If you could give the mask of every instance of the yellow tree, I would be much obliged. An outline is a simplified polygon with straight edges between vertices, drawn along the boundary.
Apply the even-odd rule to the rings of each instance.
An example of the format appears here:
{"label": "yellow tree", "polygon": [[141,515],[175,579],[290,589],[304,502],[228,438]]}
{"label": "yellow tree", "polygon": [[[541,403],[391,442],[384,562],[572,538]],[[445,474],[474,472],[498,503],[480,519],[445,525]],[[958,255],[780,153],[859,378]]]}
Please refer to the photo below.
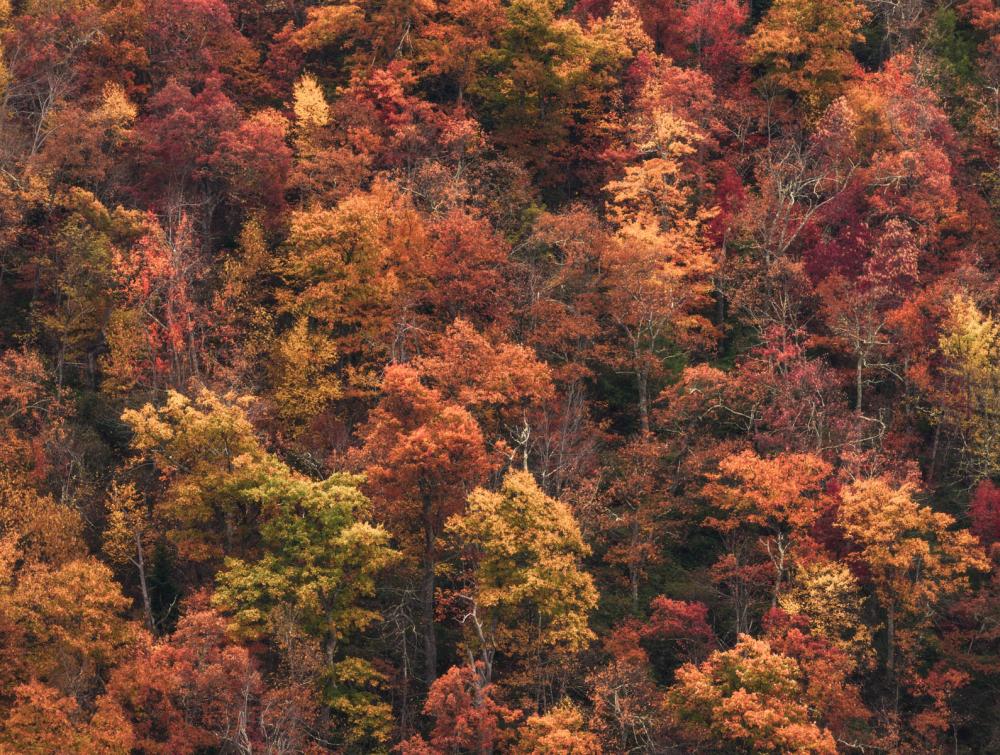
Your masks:
{"label": "yellow tree", "polygon": [[709,304],[712,287],[711,276],[716,267],[704,229],[716,211],[699,206],[684,167],[684,160],[695,152],[698,136],[693,126],[665,110],[656,110],[637,126],[636,147],[649,158],[626,169],[624,177],[605,186],[609,194],[608,217],[617,230],[615,241],[601,250],[608,286],[607,314],[623,341],[620,347],[615,337],[610,346],[612,362],[635,375],[642,431],[649,432],[650,381],[661,375],[665,358],[711,341],[715,334],[709,320],[701,314]]}
{"label": "yellow tree", "polygon": [[284,258],[278,265],[287,285],[277,293],[283,311],[318,322],[336,336],[335,345],[350,366],[347,372],[348,387],[368,391],[377,383],[377,369],[388,357],[403,361],[408,357],[411,337],[406,319],[413,304],[405,287],[411,255],[424,253],[428,244],[425,222],[410,200],[390,183],[378,180],[369,192],[359,191],[344,198],[332,209],[308,209],[292,213]]}
{"label": "yellow tree", "polygon": [[844,82],[860,72],[860,68],[851,51],[851,46],[864,40],[859,31],[871,14],[863,4],[850,0],[775,0],[747,42],[750,62],[764,68],[762,83],[765,88],[791,93],[809,115],[819,115],[842,91]]}
{"label": "yellow tree", "polygon": [[939,342],[939,348],[944,359],[943,384],[936,398],[941,408],[944,423],[957,432],[964,445],[961,462],[975,478],[984,478],[1000,474],[1000,425],[995,420],[1000,414],[1000,327],[990,315],[984,314],[969,297],[959,294],[952,300]]}
{"label": "yellow tree", "polygon": [[42,496],[29,487],[14,480],[9,471],[1,470],[0,475],[0,539],[9,539],[17,551],[18,561],[22,567],[41,563],[58,566],[86,555],[87,549],[83,538],[84,524],[79,512],[74,508],[58,503],[50,496]]}
{"label": "yellow tree", "polygon": [[182,557],[196,563],[205,563],[239,551],[252,536],[260,510],[260,504],[246,493],[261,483],[270,465],[276,463],[263,448],[246,413],[249,400],[231,395],[219,396],[205,390],[193,400],[179,393],[169,392],[166,403],[158,408],[148,404],[137,410],[126,410],[121,417],[133,430],[132,447],[140,456],[153,462],[162,477],[163,488],[156,501],[155,514],[167,526],[166,535],[177,547]]}
{"label": "yellow tree", "polygon": [[988,571],[989,564],[975,536],[965,530],[953,530],[953,517],[918,504],[913,497],[916,491],[912,485],[895,486],[884,478],[859,479],[843,490],[836,523],[848,541],[858,549],[850,556],[866,570],[876,599],[885,614],[887,637],[886,668],[891,677],[895,677],[897,652],[908,653],[918,647],[936,613],[945,599],[969,590],[969,573],[975,570]]}
{"label": "yellow tree", "polygon": [[137,571],[143,603],[144,615],[148,629],[155,634],[156,630],[147,578],[148,556],[157,536],[156,528],[146,504],[133,484],[122,485],[114,483],[109,491],[106,502],[107,522],[104,532],[103,550],[110,560],[117,564],[134,566]]}
{"label": "yellow tree", "polygon": [[780,607],[791,614],[799,614],[808,617],[811,634],[820,636],[844,652],[847,657],[870,661],[872,654],[872,628],[866,624],[861,615],[864,604],[864,598],[858,581],[851,572],[849,566],[838,561],[819,558],[798,564],[788,590],[779,597]]}
{"label": "yellow tree", "polygon": [[293,111],[295,115],[297,127],[301,132],[307,132],[311,129],[320,128],[327,125],[330,120],[330,109],[321,86],[314,76],[306,74],[297,81],[293,88]]}
{"label": "yellow tree", "polygon": [[468,511],[449,520],[446,530],[456,543],[463,547],[471,566],[468,592],[461,597],[467,608],[462,620],[469,629],[469,648],[478,653],[485,682],[492,678],[494,656],[498,652],[527,662],[529,672],[542,673],[545,664],[559,663],[559,659],[583,649],[595,637],[588,625],[589,614],[597,605],[598,595],[592,579],[580,566],[580,559],[590,552],[568,505],[545,495],[529,472],[508,472],[498,493],[479,488],[469,496]]}
{"label": "yellow tree", "polygon": [[301,433],[310,421],[321,415],[331,402],[341,397],[342,391],[340,382],[333,370],[338,360],[338,351],[333,341],[329,336],[311,329],[307,318],[303,317],[298,319],[291,329],[275,338],[271,351],[269,369],[272,386],[272,398],[276,406],[278,416],[293,433]]}

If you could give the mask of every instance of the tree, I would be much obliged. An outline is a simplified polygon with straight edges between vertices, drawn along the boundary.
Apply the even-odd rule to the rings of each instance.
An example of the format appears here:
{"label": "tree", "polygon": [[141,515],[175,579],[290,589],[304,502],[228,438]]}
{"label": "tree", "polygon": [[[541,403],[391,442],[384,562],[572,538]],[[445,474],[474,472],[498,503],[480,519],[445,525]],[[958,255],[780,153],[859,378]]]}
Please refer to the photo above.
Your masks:
{"label": "tree", "polygon": [[0,469],[0,537],[8,538],[17,552],[17,559],[23,567],[41,564],[52,566],[59,566],[87,555],[86,543],[84,539],[84,523],[79,512],[70,506],[58,503],[52,497],[40,495],[27,485],[19,482],[9,471]]}
{"label": "tree", "polygon": [[116,564],[130,564],[136,568],[138,574],[145,618],[148,630],[156,635],[156,624],[153,614],[148,581],[148,559],[156,538],[156,530],[145,501],[141,498],[133,484],[121,485],[113,483],[106,502],[107,518],[103,547],[105,554]]}
{"label": "tree", "polygon": [[134,729],[136,748],[148,753],[195,753],[204,748],[249,745],[259,742],[258,717],[262,712],[258,707],[263,689],[261,676],[247,650],[227,639],[225,618],[204,608],[184,612],[172,635],[146,645],[113,672],[108,683],[107,695]]}
{"label": "tree", "polygon": [[[651,45],[628,6],[620,6],[621,12],[585,28],[574,19],[557,16],[561,4],[554,0],[516,0],[503,8],[506,16],[496,36],[496,43],[479,57],[478,71],[468,90],[483,123],[500,146],[517,149],[544,188],[567,195],[579,186],[597,188],[607,176],[601,165],[609,157],[606,127],[617,115],[607,94],[613,91],[638,53]],[[587,180],[589,174],[599,177],[596,185]]]}
{"label": "tree", "polygon": [[611,657],[608,664],[592,673],[587,680],[591,689],[590,696],[593,711],[589,729],[600,736],[606,751],[614,752],[637,748],[652,750],[670,740],[665,731],[665,718],[662,714],[664,699],[663,690],[654,682],[652,665],[648,656],[639,643],[640,638],[634,622],[627,622],[610,633],[604,644]]}
{"label": "tree", "polygon": [[976,488],[969,506],[970,529],[979,539],[987,551],[1000,540],[1000,490],[992,481],[984,480]]}
{"label": "tree", "polygon": [[862,612],[865,601],[858,582],[847,565],[836,561],[818,558],[798,565],[789,588],[779,598],[780,607],[786,612],[807,617],[811,634],[822,638],[841,650],[850,658],[859,659],[862,665],[872,662],[873,630],[864,619]]}
{"label": "tree", "polygon": [[338,362],[338,352],[333,340],[325,334],[311,329],[307,318],[301,317],[295,323],[292,328],[276,337],[271,350],[269,368],[272,387],[272,398],[275,403],[278,417],[287,425],[291,426],[292,433],[301,433],[309,423],[326,410],[331,402],[341,398],[343,391],[340,380],[333,371]]}
{"label": "tree", "polygon": [[282,308],[297,317],[305,316],[324,325],[336,337],[335,344],[343,356],[351,360],[352,387],[371,389],[377,364],[383,364],[389,355],[406,356],[410,347],[406,324],[407,297],[403,293],[405,280],[392,268],[406,257],[407,249],[423,247],[426,232],[423,221],[407,198],[389,183],[379,180],[370,192],[358,191],[341,200],[333,209],[298,210],[291,215],[286,254],[280,269],[288,287],[278,292]]}
{"label": "tree", "polygon": [[544,714],[536,714],[529,717],[519,729],[519,739],[512,752],[522,755],[556,755],[561,752],[570,755],[600,755],[604,752],[596,735],[585,730],[582,713],[570,703],[562,703]]}
{"label": "tree", "polygon": [[89,753],[96,755],[125,755],[132,751],[134,740],[131,725],[118,708],[105,697],[99,698],[94,714],[88,717],[72,697],[63,696],[56,690],[37,681],[17,688],[17,701],[0,726],[0,746],[4,751],[42,755],[46,753],[57,752],[78,755]]}
{"label": "tree", "polygon": [[53,113],[52,132],[38,157],[41,170],[58,178],[59,182],[88,188],[103,197],[120,173],[122,167],[115,157],[127,148],[134,137],[133,126],[139,111],[121,84],[116,82],[104,83],[99,100],[94,107],[87,109],[76,104],[67,104]]}
{"label": "tree", "polygon": [[129,604],[108,568],[93,558],[81,558],[57,567],[38,565],[30,566],[17,575],[16,583],[0,585],[7,607],[7,616],[24,634],[28,666],[35,677],[69,696],[83,694],[95,688],[113,667],[127,656],[140,636],[136,626],[124,616]]}
{"label": "tree", "polygon": [[607,185],[606,190],[610,195],[609,218],[617,229],[617,239],[606,247],[602,260],[607,269],[607,314],[625,341],[619,348],[611,342],[612,363],[635,374],[641,430],[649,433],[650,381],[662,377],[665,359],[674,352],[711,343],[715,330],[700,312],[708,305],[711,288],[710,276],[715,266],[704,227],[714,214],[714,210],[699,206],[685,170],[684,160],[695,152],[698,136],[693,126],[665,110],[656,110],[640,127],[636,147],[650,159],[626,168],[624,177]]}
{"label": "tree", "polygon": [[864,40],[859,31],[871,15],[865,6],[851,0],[835,3],[824,3],[817,0],[776,0],[746,42],[751,62],[764,68],[762,84],[765,88],[787,92],[797,99],[806,113],[815,117],[841,93],[844,83],[860,74],[860,67],[851,52],[851,47]]}
{"label": "tree", "polygon": [[121,417],[133,431],[132,448],[142,457],[151,460],[162,475],[163,490],[155,502],[156,513],[168,526],[165,534],[177,547],[182,557],[194,563],[217,563],[223,555],[238,553],[247,548],[254,536],[262,504],[248,493],[260,485],[275,462],[263,448],[246,413],[250,400],[232,395],[220,396],[204,390],[193,400],[173,391],[169,392],[166,403],[158,409],[149,403],[137,410],[126,410]]}
{"label": "tree", "polygon": [[886,479],[859,479],[842,491],[836,522],[848,540],[859,549],[850,558],[866,568],[876,599],[885,615],[887,636],[886,670],[895,681],[897,651],[906,658],[924,641],[929,624],[946,599],[968,589],[970,572],[987,570],[989,566],[975,537],[966,530],[954,530],[952,517],[918,504],[913,498],[916,489],[911,485],[894,486]]}
{"label": "tree", "polygon": [[702,603],[673,600],[661,595],[654,598],[650,604],[651,612],[649,617],[638,629],[639,637],[648,642],[660,644],[668,643],[677,647],[675,655],[687,662],[694,663],[702,661],[719,644],[715,634],[708,622],[708,608]]}
{"label": "tree", "polygon": [[804,685],[804,699],[819,724],[830,730],[838,742],[863,741],[870,736],[866,725],[871,716],[863,701],[860,687],[853,680],[859,669],[859,659],[817,634],[813,634],[807,618],[790,616],[779,609],[773,609],[765,618],[766,637],[773,650],[795,660],[800,669]]}
{"label": "tree", "polygon": [[75,210],[58,232],[49,252],[38,260],[38,274],[46,278],[54,300],[45,304],[39,300],[36,317],[48,340],[52,340],[56,357],[56,386],[61,389],[68,374],[89,375],[92,383],[104,323],[111,309],[112,265],[114,250],[108,233],[111,220],[109,213],[93,196],[79,190],[68,204],[76,204]]}
{"label": "tree", "polygon": [[136,134],[139,145],[138,157],[146,178],[143,188],[147,198],[175,219],[189,202],[201,204],[203,208],[200,218],[203,227],[207,226],[221,198],[222,186],[211,166],[223,134],[238,128],[240,121],[239,110],[223,89],[221,76],[211,76],[196,95],[189,86],[172,79],[149,100],[145,115],[136,123]]}
{"label": "tree", "polygon": [[890,342],[885,333],[893,309],[901,304],[904,297],[918,280],[917,266],[920,252],[914,235],[905,223],[897,219],[886,221],[885,227],[874,240],[871,256],[866,260],[863,273],[852,282],[835,273],[826,278],[817,289],[821,299],[824,318],[836,338],[843,342],[856,359],[855,394],[855,412],[861,412],[864,384],[871,379],[866,377],[875,367],[888,367],[882,362]]}
{"label": "tree", "polygon": [[483,480],[491,467],[478,424],[465,409],[444,399],[440,392],[422,384],[416,371],[409,366],[393,365],[386,370],[381,386],[382,398],[361,430],[364,446],[356,451],[354,458],[364,468],[375,507],[376,518],[385,522],[411,558],[420,564],[420,613],[424,647],[425,681],[429,686],[437,676],[437,645],[435,633],[435,571],[439,558],[438,538],[447,519],[464,508],[466,496]]}
{"label": "tree", "polygon": [[466,666],[453,666],[432,684],[424,708],[424,713],[435,720],[428,739],[416,736],[404,742],[399,749],[406,755],[439,755],[456,752],[489,753],[509,740],[511,734],[504,725],[514,722],[519,714],[497,702],[491,685],[483,684],[481,675],[476,669]]}
{"label": "tree", "polygon": [[731,79],[739,75],[745,41],[744,31],[750,12],[750,5],[739,0],[696,0],[685,8],[680,30],[682,39],[694,50],[690,56],[697,65],[710,73],[716,81]]}
{"label": "tree", "polygon": [[293,110],[298,128],[305,132],[325,126],[330,122],[330,109],[322,89],[316,78],[309,74],[304,74],[295,84],[293,88]]}
{"label": "tree", "polygon": [[944,384],[940,393],[943,412],[942,419],[960,433],[966,452],[962,456],[962,462],[976,478],[982,478],[996,474],[1000,467],[1000,458],[994,420],[1000,399],[1000,376],[997,372],[998,356],[1000,352],[1000,328],[990,315],[983,314],[971,299],[962,295],[956,295],[951,302],[939,341],[939,347],[944,360]]}
{"label": "tree", "polygon": [[376,576],[399,555],[388,546],[389,533],[364,521],[370,505],[359,490],[360,478],[337,474],[319,483],[278,470],[246,493],[261,505],[261,558],[255,561],[229,558],[216,577],[217,589],[212,601],[232,616],[235,628],[251,639],[267,637],[278,639],[288,630],[287,621],[290,616],[296,628],[319,641],[326,659],[328,680],[326,702],[334,708],[346,711],[350,729],[346,737],[359,746],[366,741],[385,743],[390,728],[388,707],[369,695],[355,693],[353,700],[341,687],[350,687],[352,682],[377,677],[377,672],[363,658],[341,658],[340,648],[354,635],[380,619],[379,613],[362,602],[376,594]]}
{"label": "tree", "polygon": [[786,573],[798,549],[809,549],[812,529],[824,511],[825,505],[822,484],[832,471],[830,465],[818,457],[810,454],[781,454],[772,459],[762,459],[751,451],[725,457],[719,464],[719,473],[712,476],[702,492],[709,503],[725,512],[723,518],[713,519],[708,522],[726,534],[749,525],[762,531],[762,548],[773,565],[775,575],[772,596],[772,607],[777,605]]}
{"label": "tree", "polygon": [[593,538],[607,547],[603,557],[607,563],[626,570],[633,611],[638,613],[640,585],[647,580],[649,571],[663,561],[662,544],[673,534],[669,520],[678,502],[666,490],[669,486],[665,461],[666,447],[649,436],[638,436],[618,451],[616,462],[608,472],[613,475],[606,489],[598,493],[596,511],[586,513],[595,534]]}
{"label": "tree", "polygon": [[130,219],[137,238],[126,252],[115,254],[113,261],[117,306],[110,316],[105,331],[108,349],[100,361],[104,371],[103,388],[107,393],[122,394],[138,389],[153,393],[166,389],[180,390],[203,370],[205,320],[197,299],[195,281],[204,267],[204,260],[199,256],[191,220],[182,212],[172,235],[151,215]]}
{"label": "tree", "polygon": [[587,622],[598,598],[591,576],[581,569],[578,561],[589,552],[568,505],[544,495],[529,472],[508,472],[498,493],[478,489],[470,495],[468,511],[449,520],[447,529],[456,544],[465,550],[470,569],[468,593],[460,595],[462,622],[467,626],[469,652],[483,662],[481,672],[488,683],[492,679],[494,657],[499,654],[520,659],[528,676],[538,678],[548,665],[585,648],[594,635]]}
{"label": "tree", "polygon": [[551,370],[528,348],[506,341],[493,342],[484,334],[477,332],[469,321],[458,319],[448,327],[431,352],[414,360],[414,367],[448,399],[465,407],[477,420],[490,446],[495,448],[505,441],[513,444],[512,457],[520,445],[522,467],[527,468],[532,448],[537,442],[532,436],[540,408],[554,398]]}
{"label": "tree", "polygon": [[739,752],[780,752],[833,753],[837,751],[833,735],[813,719],[803,699],[803,682],[799,668],[794,660],[773,650],[768,642],[741,635],[734,649],[715,652],[701,665],[688,664],[678,670],[676,682],[669,691],[667,710],[683,741],[693,747],[716,746],[721,742]]}

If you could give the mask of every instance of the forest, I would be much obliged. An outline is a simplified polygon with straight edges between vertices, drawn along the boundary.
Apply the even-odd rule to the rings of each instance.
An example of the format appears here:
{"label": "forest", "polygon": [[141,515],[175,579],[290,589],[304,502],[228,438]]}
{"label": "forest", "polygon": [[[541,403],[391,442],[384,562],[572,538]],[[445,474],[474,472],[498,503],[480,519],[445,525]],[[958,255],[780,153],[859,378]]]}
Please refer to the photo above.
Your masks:
{"label": "forest", "polygon": [[1000,753],[1000,4],[995,0],[0,0],[0,754],[585,755],[640,753]]}

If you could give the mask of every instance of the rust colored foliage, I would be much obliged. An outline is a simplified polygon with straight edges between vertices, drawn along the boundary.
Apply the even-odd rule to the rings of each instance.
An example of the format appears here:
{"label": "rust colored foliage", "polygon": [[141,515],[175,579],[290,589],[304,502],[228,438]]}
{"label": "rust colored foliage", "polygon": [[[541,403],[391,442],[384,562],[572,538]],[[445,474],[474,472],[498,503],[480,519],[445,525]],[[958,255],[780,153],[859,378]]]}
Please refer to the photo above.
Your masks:
{"label": "rust colored foliage", "polygon": [[1000,287],[1000,11],[991,0],[0,0],[0,753],[518,754],[1000,752]]}

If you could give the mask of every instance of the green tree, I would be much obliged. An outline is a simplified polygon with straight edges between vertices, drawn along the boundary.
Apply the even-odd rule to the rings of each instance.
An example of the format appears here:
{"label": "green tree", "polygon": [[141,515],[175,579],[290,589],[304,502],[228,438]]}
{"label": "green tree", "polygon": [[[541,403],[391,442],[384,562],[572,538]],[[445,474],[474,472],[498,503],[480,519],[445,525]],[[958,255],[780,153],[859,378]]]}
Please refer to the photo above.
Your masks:
{"label": "green tree", "polygon": [[232,614],[236,629],[251,638],[280,638],[287,630],[290,616],[296,629],[321,643],[327,666],[324,681],[329,705],[348,720],[350,740],[386,742],[391,729],[391,708],[360,688],[377,685],[380,675],[362,658],[343,658],[342,641],[380,619],[379,613],[361,603],[376,593],[376,575],[399,555],[389,545],[389,534],[381,527],[363,522],[370,504],[358,488],[361,478],[340,473],[320,482],[302,478],[280,467],[246,494],[260,505],[264,522],[260,527],[261,557],[255,560],[228,558],[218,576],[214,603]]}
{"label": "green tree", "polygon": [[468,609],[462,620],[470,629],[470,648],[478,652],[486,682],[492,677],[494,655],[500,653],[523,660],[531,675],[584,648],[595,637],[588,624],[589,616],[599,598],[591,576],[580,567],[580,559],[590,553],[569,506],[544,494],[529,472],[508,472],[498,493],[479,488],[470,495],[467,512],[448,521],[447,532],[463,548],[470,564],[469,591],[461,597]]}
{"label": "green tree", "polygon": [[250,399],[229,394],[221,397],[204,389],[194,400],[170,390],[166,403],[158,409],[149,403],[137,410],[126,410],[121,417],[133,430],[132,448],[154,463],[165,483],[155,505],[155,513],[167,526],[166,535],[176,546],[182,558],[197,563],[217,562],[220,557],[246,550],[255,538],[260,504],[248,491],[258,486],[277,462],[263,448],[246,413]]}

